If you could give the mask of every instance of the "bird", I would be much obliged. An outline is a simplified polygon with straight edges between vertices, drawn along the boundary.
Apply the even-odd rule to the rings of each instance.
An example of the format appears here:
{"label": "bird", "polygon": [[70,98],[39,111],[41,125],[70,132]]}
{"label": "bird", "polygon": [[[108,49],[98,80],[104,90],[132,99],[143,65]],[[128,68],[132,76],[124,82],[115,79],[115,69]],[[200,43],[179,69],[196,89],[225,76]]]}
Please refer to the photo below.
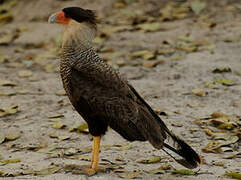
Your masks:
{"label": "bird", "polygon": [[85,9],[78,7],[67,7],[55,13],[50,16],[48,22],[53,23],[62,24],[65,28],[63,34],[62,45],[60,59],[60,73],[64,89],[71,103],[76,110],[88,124],[89,131],[93,138],[93,143],[91,164],[83,169],[84,174],[92,175],[102,168],[98,165],[101,137],[104,136],[109,127],[116,131],[125,139],[129,141],[149,141],[152,146],[159,150],[161,149],[173,158],[179,163],[185,167],[192,169],[198,167],[201,161],[199,156],[187,143],[170,131],[166,125],[151,107],[141,96],[135,89],[128,80],[120,75],[120,72],[111,67],[111,66],[101,59],[93,47],[92,42],[97,32],[97,16],[93,10]]}

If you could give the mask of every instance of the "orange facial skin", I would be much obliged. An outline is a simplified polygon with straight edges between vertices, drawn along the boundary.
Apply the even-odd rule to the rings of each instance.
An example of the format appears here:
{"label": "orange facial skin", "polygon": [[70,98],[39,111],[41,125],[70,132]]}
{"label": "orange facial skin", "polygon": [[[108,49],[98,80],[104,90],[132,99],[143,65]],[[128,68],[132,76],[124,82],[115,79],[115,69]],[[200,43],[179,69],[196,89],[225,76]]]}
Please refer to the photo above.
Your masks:
{"label": "orange facial skin", "polygon": [[61,11],[62,12],[58,12],[54,15],[56,15],[56,19],[58,24],[62,24],[67,25],[69,22],[71,18],[66,18],[65,13]]}

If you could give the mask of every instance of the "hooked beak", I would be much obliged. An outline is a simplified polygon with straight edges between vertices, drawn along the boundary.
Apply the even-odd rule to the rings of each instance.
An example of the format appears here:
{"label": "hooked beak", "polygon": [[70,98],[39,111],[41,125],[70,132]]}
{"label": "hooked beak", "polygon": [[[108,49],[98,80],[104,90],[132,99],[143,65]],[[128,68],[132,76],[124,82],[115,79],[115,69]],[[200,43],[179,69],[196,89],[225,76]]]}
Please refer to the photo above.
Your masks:
{"label": "hooked beak", "polygon": [[48,20],[48,23],[57,23],[58,22],[56,17],[56,13],[55,13],[51,15]]}

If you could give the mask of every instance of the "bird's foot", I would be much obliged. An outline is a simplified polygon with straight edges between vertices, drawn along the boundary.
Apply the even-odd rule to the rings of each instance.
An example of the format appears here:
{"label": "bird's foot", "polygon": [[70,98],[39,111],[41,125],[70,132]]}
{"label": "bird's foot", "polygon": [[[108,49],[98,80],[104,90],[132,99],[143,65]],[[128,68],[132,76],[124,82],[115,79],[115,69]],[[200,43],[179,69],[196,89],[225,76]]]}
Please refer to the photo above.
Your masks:
{"label": "bird's foot", "polygon": [[87,165],[83,165],[76,167],[73,171],[72,170],[73,174],[83,174],[89,176],[91,176],[97,173],[98,172],[105,172],[106,170],[107,169],[103,167],[91,168],[91,166]]}

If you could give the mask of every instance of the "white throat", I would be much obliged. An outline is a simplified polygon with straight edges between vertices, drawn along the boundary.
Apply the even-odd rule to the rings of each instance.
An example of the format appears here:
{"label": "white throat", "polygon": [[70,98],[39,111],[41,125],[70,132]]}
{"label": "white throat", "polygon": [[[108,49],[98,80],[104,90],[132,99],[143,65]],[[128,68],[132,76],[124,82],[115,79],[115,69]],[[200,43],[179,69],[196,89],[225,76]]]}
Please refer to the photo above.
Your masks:
{"label": "white throat", "polygon": [[91,47],[92,43],[92,41],[95,37],[96,33],[96,29],[95,25],[93,25],[87,22],[79,23],[73,20],[71,20],[67,26],[64,32],[63,38],[62,47],[67,46],[80,45],[80,44],[86,47],[86,48]]}

